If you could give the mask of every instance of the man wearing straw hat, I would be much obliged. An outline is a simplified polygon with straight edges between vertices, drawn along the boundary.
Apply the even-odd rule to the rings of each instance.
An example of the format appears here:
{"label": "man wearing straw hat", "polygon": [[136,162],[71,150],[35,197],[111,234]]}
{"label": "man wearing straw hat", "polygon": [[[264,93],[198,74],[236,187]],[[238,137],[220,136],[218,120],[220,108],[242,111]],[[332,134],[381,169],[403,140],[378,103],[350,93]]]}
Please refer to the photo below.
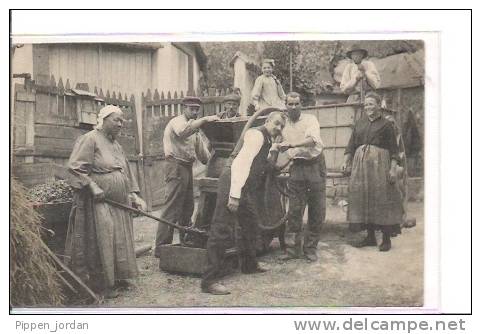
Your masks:
{"label": "man wearing straw hat", "polygon": [[353,61],[345,67],[341,81],[340,86],[342,92],[350,94],[347,100],[347,103],[363,102],[363,97],[367,91],[376,90],[380,85],[381,81],[380,76],[373,62],[366,59],[368,56],[368,51],[362,48],[355,43],[347,53],[347,57]]}
{"label": "man wearing straw hat", "polygon": [[[163,140],[165,159],[164,177],[165,183],[165,196],[160,218],[172,223],[178,224],[182,226],[187,226],[191,224],[191,219],[194,209],[193,186],[193,164],[197,157],[204,164],[206,164],[210,154],[199,133],[199,128],[205,123],[214,121],[219,119],[217,115],[207,116],[197,119],[198,114],[201,104],[201,100],[196,97],[185,97],[182,101],[183,113],[169,121],[164,132]],[[172,243],[173,239],[173,228],[159,222],[156,235],[156,247],[154,255],[159,258],[159,246]],[[183,235],[181,232],[180,237],[182,243],[183,241]]]}

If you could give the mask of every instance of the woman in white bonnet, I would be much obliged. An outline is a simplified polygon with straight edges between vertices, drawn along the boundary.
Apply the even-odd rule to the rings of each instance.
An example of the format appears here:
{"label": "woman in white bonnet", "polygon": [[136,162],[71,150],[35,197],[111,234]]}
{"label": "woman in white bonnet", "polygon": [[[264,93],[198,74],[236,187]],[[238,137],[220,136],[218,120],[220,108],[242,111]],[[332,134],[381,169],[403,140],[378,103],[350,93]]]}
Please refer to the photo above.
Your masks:
{"label": "woman in white bonnet", "polygon": [[74,189],[74,201],[69,223],[66,245],[66,262],[76,274],[97,292],[102,294],[107,298],[112,298],[118,295],[116,288],[130,286],[129,280],[138,275],[134,245],[132,218],[130,214],[103,201],[105,198],[128,205],[132,205],[145,209],[145,202],[138,196],[139,188],[121,146],[116,140],[124,122],[121,109],[115,106],[109,105],[100,110],[97,125],[95,129],[79,137],[75,144],[68,163],[70,177],[69,182]]}
{"label": "woman in white bonnet", "polygon": [[285,109],[285,93],[279,80],[272,74],[274,66],[274,59],[264,59],[262,62],[262,75],[256,78],[252,93],[252,102],[255,107],[256,111],[259,110],[271,107],[277,108],[283,110]]}

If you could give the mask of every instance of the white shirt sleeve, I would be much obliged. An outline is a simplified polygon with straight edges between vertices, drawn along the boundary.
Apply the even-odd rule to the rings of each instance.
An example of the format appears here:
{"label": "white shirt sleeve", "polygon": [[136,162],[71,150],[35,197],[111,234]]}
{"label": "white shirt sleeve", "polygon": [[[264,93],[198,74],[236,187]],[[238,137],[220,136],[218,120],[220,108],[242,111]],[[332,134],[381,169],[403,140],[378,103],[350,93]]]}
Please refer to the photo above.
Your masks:
{"label": "white shirt sleeve", "polygon": [[[352,72],[353,67],[353,63],[348,63],[350,64],[347,64],[343,72],[342,79],[341,78],[340,88],[343,93],[351,93],[354,89],[357,83],[355,75],[354,76]],[[357,71],[357,66],[356,69]]]}
{"label": "white shirt sleeve", "polygon": [[309,126],[306,130],[305,134],[305,138],[312,138],[315,144],[316,148],[320,149],[321,150],[323,149],[324,145],[321,138],[320,130],[320,126],[318,121],[316,117],[310,117],[309,120]]}
{"label": "white shirt sleeve", "polygon": [[255,81],[254,86],[251,93],[251,97],[254,105],[257,106],[259,102],[260,98],[261,94],[262,96],[263,81],[263,75],[260,75]]}
{"label": "white shirt sleeve", "polygon": [[172,119],[172,129],[175,134],[179,137],[182,138],[186,138],[196,132],[197,131],[192,129],[191,125],[194,121],[193,119],[187,120],[182,116],[182,117]]}
{"label": "white shirt sleeve", "polygon": [[210,145],[209,141],[205,135],[202,131],[198,131],[195,135],[194,133],[195,138],[195,142],[194,143],[196,155],[199,161],[203,164],[207,164],[208,160],[210,159],[211,155],[209,148]]}
{"label": "white shirt sleeve", "polygon": [[234,160],[231,167],[231,179],[230,196],[235,198],[240,199],[242,189],[249,175],[252,163],[262,147],[264,140],[262,133],[258,130],[250,129],[245,134],[242,148]]}
{"label": "white shirt sleeve", "polygon": [[381,79],[376,67],[373,62],[365,60],[363,60],[363,64],[366,70],[365,69],[366,78],[368,82],[368,83],[373,89],[377,89],[379,88],[381,83]]}

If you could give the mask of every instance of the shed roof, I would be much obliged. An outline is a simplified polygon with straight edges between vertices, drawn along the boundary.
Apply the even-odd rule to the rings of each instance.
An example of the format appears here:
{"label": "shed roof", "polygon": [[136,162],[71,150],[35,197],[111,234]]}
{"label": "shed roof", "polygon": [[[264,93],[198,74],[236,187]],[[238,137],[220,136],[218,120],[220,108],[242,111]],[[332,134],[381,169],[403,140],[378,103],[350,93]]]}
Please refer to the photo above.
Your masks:
{"label": "shed roof", "polygon": [[251,57],[240,51],[237,51],[233,56],[230,61],[229,64],[230,66],[234,66],[234,64],[237,58],[241,58],[242,60],[248,64],[254,65],[255,66],[259,66],[259,65],[255,59]]}

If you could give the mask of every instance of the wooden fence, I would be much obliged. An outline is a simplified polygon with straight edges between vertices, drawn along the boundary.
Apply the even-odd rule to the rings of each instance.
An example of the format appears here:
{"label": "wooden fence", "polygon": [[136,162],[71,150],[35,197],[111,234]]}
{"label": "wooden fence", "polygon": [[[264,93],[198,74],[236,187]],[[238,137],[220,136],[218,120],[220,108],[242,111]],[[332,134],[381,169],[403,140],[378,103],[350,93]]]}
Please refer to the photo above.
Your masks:
{"label": "wooden fence", "polygon": [[102,89],[95,87],[92,93],[87,84],[77,84],[75,88],[71,88],[69,80],[64,83],[61,77],[57,82],[52,75],[49,85],[40,85],[27,78],[23,85],[19,84],[15,85],[13,125],[13,173],[29,186],[48,181],[55,177],[56,173],[66,164],[76,139],[81,135],[91,130],[96,123],[98,111],[107,104],[117,105],[123,110],[126,121],[122,132],[118,139],[127,155],[135,173],[139,171],[137,164],[139,149],[139,139],[134,97],[119,93],[107,91],[105,95]]}
{"label": "wooden fence", "polygon": [[324,151],[328,171],[340,171],[340,167],[343,162],[344,152],[349,140],[354,122],[361,116],[360,104],[352,104],[342,103],[340,104],[312,106],[303,108],[303,113],[312,114],[318,119],[321,132],[321,137],[325,146]]}

